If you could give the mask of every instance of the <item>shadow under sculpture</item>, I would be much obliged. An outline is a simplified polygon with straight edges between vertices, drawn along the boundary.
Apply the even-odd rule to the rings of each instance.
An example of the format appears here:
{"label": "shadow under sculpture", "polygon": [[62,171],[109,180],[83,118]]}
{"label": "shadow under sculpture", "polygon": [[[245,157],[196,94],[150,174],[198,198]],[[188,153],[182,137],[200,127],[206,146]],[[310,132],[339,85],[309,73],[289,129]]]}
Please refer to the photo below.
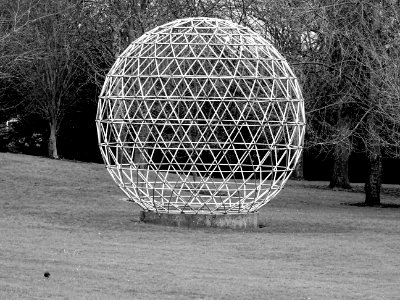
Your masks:
{"label": "shadow under sculpture", "polygon": [[145,211],[161,214],[194,214],[198,215],[247,214],[256,212],[278,194],[294,169],[301,154],[305,130],[304,103],[298,81],[287,62],[269,41],[250,29],[227,20],[208,18],[188,18],[174,21],[149,31],[132,43],[117,59],[106,78],[99,100],[96,122],[100,149],[108,171],[130,201],[134,201]]}

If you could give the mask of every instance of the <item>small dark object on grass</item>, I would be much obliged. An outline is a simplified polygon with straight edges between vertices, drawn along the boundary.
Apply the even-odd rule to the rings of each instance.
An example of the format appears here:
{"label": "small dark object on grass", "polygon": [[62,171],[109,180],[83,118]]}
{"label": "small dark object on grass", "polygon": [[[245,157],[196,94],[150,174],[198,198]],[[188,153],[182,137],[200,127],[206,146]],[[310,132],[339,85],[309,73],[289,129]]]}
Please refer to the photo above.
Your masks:
{"label": "small dark object on grass", "polygon": [[261,219],[260,221],[259,219],[258,226],[260,228],[265,228],[267,225],[267,220],[265,219]]}
{"label": "small dark object on grass", "polygon": [[50,274],[47,270],[44,274],[45,279],[46,278],[49,278],[50,276]]}

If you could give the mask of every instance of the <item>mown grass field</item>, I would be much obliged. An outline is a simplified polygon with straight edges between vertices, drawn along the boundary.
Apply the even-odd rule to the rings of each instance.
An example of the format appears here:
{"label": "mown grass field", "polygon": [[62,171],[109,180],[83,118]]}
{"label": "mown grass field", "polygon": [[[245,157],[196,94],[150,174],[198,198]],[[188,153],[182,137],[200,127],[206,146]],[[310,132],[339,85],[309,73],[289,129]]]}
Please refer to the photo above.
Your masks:
{"label": "mown grass field", "polygon": [[[217,229],[192,229],[156,226],[139,222],[139,207],[121,200],[124,196],[116,187],[102,165],[52,160],[30,156],[0,153],[0,299],[400,299],[400,207],[373,208],[344,205],[364,201],[362,192],[332,191],[323,187],[328,183],[291,181],[281,194],[260,211],[260,218],[265,221],[266,227],[250,231],[240,231]],[[400,204],[400,186],[385,186],[382,202],[389,204]],[[43,276],[47,270],[50,274],[49,279]]]}

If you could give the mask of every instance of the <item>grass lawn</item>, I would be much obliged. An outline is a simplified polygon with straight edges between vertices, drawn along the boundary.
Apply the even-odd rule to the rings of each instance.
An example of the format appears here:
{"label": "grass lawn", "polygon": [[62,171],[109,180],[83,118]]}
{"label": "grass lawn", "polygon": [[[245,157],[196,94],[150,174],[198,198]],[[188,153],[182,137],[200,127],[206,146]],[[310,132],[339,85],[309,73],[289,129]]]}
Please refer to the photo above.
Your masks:
{"label": "grass lawn", "polygon": [[[357,184],[355,192],[334,191],[324,188],[328,183],[290,181],[284,190],[260,211],[260,218],[265,220],[266,227],[247,232],[221,229],[191,229],[159,226],[139,223],[139,206],[119,200],[125,196],[119,191],[102,165],[53,160],[30,156],[0,153],[0,299],[232,299],[400,299],[400,209],[394,206],[400,203],[400,186],[386,186],[381,201],[394,207],[374,208],[344,205],[363,201],[364,195],[357,191],[361,186]],[[50,274],[49,279],[43,276],[47,270]]]}

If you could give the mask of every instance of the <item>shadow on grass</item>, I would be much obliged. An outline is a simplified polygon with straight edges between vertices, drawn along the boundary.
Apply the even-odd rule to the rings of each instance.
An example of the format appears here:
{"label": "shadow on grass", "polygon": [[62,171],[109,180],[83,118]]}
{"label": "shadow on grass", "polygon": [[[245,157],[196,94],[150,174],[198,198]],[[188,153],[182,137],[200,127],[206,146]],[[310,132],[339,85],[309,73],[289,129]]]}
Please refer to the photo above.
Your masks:
{"label": "shadow on grass", "polygon": [[364,202],[359,202],[357,203],[340,203],[343,205],[354,206],[359,207],[363,207],[380,208],[400,208],[400,204],[386,203],[382,203],[378,205],[372,205],[374,206],[368,205]]}

